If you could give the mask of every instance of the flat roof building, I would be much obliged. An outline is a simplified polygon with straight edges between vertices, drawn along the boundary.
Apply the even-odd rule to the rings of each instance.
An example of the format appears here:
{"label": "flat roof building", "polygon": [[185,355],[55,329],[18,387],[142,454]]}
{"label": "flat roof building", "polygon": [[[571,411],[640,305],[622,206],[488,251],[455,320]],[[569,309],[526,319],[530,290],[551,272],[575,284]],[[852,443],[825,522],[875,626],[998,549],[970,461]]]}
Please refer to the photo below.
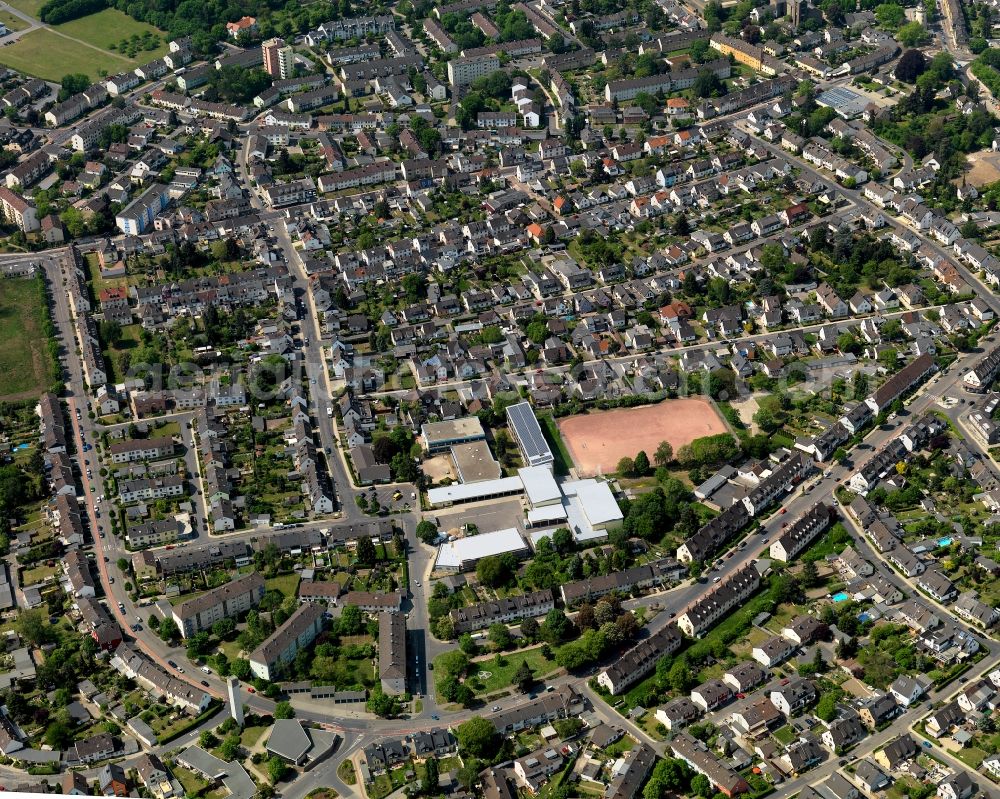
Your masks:
{"label": "flat roof building", "polygon": [[530,506],[534,509],[561,503],[562,493],[550,469],[540,466],[530,466],[518,469],[518,474],[522,482]]}
{"label": "flat roof building", "polygon": [[479,418],[474,416],[447,421],[425,423],[421,427],[421,436],[426,450],[430,453],[435,453],[447,450],[456,445],[476,441],[485,440],[485,432]]}
{"label": "flat roof building", "polygon": [[529,547],[517,529],[511,528],[463,538],[447,542],[440,546],[435,567],[444,570],[465,571],[475,568],[478,561],[486,557],[510,553],[519,558],[529,554]]}
{"label": "flat roof building", "polygon": [[612,525],[623,521],[623,514],[608,483],[591,479],[576,481],[569,481],[563,484],[562,488],[567,498],[576,497],[580,510],[593,530],[605,531]]}
{"label": "flat roof building", "polygon": [[466,484],[499,479],[503,475],[500,465],[494,458],[485,439],[451,446],[451,456],[461,483]]}
{"label": "flat roof building", "polygon": [[448,486],[430,488],[427,493],[429,504],[433,507],[440,507],[516,495],[524,492],[524,484],[519,476],[488,480],[467,484],[455,484]]}
{"label": "flat roof building", "polygon": [[526,466],[551,466],[554,461],[554,456],[542,433],[541,428],[530,404],[526,401],[509,406],[506,410],[508,423]]}

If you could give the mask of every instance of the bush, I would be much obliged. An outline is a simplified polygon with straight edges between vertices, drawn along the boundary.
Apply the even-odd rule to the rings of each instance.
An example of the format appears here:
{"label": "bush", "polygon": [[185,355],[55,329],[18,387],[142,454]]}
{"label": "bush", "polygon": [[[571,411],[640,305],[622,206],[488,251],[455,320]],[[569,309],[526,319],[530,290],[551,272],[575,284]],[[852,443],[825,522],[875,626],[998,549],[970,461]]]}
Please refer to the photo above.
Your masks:
{"label": "bush", "polygon": [[40,19],[47,24],[54,25],[89,15],[108,8],[106,0],[49,0],[39,10]]}

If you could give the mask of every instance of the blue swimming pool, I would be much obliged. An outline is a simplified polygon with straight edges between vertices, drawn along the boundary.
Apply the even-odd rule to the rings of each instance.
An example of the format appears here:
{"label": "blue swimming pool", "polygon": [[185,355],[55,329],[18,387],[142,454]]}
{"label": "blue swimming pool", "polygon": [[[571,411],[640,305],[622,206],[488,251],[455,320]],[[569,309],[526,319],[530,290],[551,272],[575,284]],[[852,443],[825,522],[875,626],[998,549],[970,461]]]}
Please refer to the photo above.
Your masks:
{"label": "blue swimming pool", "polygon": [[945,537],[938,540],[938,547],[946,547],[952,545],[953,539],[949,537]]}
{"label": "blue swimming pool", "polygon": [[850,598],[846,593],[842,592],[832,595],[832,602],[841,602],[846,601]]}

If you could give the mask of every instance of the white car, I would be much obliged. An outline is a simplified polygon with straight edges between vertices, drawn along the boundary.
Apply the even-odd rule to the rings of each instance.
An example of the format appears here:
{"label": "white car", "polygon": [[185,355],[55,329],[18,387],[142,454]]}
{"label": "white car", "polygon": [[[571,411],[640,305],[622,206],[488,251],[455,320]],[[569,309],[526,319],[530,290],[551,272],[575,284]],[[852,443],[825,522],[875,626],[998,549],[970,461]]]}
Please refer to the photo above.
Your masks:
{"label": "white car", "polygon": [[207,666],[202,666],[201,669],[205,674],[212,674],[212,670]]}

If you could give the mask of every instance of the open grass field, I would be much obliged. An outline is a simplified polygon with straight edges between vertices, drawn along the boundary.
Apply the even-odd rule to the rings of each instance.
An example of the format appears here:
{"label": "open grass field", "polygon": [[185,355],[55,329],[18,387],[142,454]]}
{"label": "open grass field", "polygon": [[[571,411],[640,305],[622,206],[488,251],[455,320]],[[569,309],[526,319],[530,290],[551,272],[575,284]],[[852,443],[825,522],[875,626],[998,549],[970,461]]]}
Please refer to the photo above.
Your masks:
{"label": "open grass field", "polygon": [[522,661],[526,661],[539,682],[559,669],[555,662],[547,659],[543,656],[541,646],[531,649],[503,653],[504,665],[498,667],[494,655],[473,661],[469,683],[478,695],[488,695],[500,690],[511,687],[514,673],[520,666]]}
{"label": "open grass field", "polygon": [[9,30],[14,31],[22,30],[28,27],[28,23],[26,22],[20,17],[6,10],[0,10],[0,20]]}
{"label": "open grass field", "polygon": [[40,9],[44,4],[46,0],[10,0],[7,4],[28,15],[37,18]]}
{"label": "open grass field", "polygon": [[[115,8],[106,10],[48,28],[31,31],[14,44],[0,48],[0,63],[11,68],[52,81],[59,81],[65,74],[82,73],[96,80],[103,73],[109,75],[129,70],[163,55],[167,49],[162,32],[145,23],[138,22]],[[117,46],[121,40],[143,35],[148,32],[155,34],[158,40],[156,49],[137,52],[134,58],[110,50],[111,45]],[[17,0],[12,5],[35,18],[42,3],[34,0]],[[18,20],[22,29],[27,25]]]}
{"label": "open grass field", "polygon": [[565,418],[559,421],[559,429],[581,477],[613,473],[622,457],[633,457],[640,451],[645,451],[650,458],[660,441],[669,441],[676,453],[680,447],[698,438],[725,433],[726,427],[718,412],[707,400],[698,398],[669,399],[653,405],[583,414]]}
{"label": "open grass field", "polygon": [[45,79],[58,82],[65,75],[71,73],[85,74],[96,80],[101,69],[110,75],[137,66],[136,62],[108,51],[100,51],[46,29],[30,31],[14,44],[0,48],[0,63],[12,69]]}
{"label": "open grass field", "polygon": [[158,37],[159,43],[157,49],[139,52],[133,59],[137,65],[151,61],[167,52],[167,46],[163,41],[163,32],[148,24],[134,19],[123,12],[116,9],[109,8],[93,14],[54,26],[55,30],[108,51],[112,45],[116,45],[123,39],[129,39],[135,35],[142,36],[148,32]]}
{"label": "open grass field", "polygon": [[0,279],[0,340],[5,344],[0,350],[0,399],[12,400],[29,398],[41,394],[53,381],[52,366],[43,333],[42,299],[39,295],[38,284],[35,280],[25,279]]}

